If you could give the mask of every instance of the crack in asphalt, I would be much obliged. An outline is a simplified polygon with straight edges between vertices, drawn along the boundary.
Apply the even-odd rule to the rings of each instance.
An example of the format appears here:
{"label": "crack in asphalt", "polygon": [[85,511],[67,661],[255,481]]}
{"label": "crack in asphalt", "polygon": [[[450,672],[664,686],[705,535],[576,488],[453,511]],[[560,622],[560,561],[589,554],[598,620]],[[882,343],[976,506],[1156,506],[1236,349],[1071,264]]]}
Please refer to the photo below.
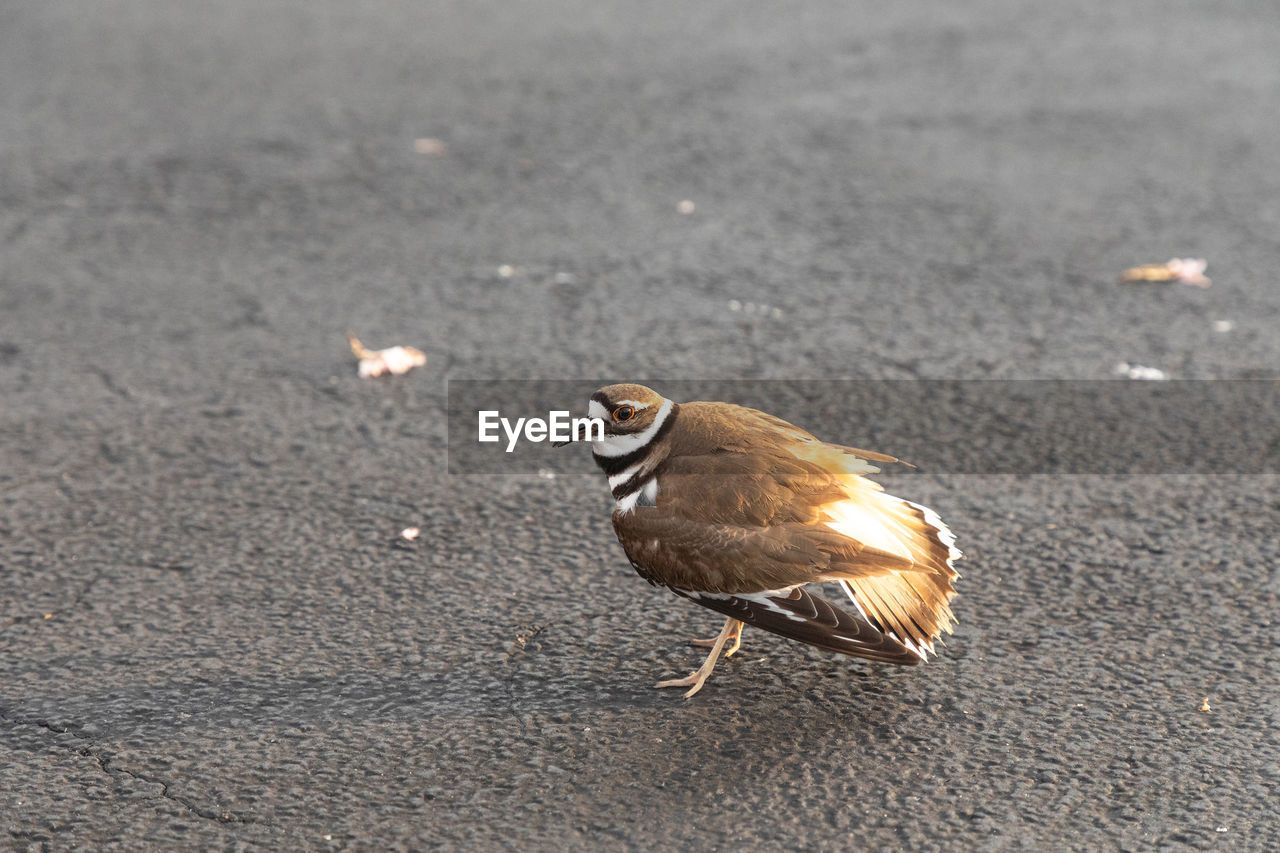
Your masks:
{"label": "crack in asphalt", "polygon": [[103,755],[100,748],[94,744],[91,738],[68,727],[60,726],[44,720],[31,720],[12,717],[0,708],[0,721],[13,726],[27,726],[41,728],[56,734],[65,734],[85,742],[84,746],[75,749],[59,744],[81,756],[90,758],[101,771],[118,783],[121,775],[143,782],[161,786],[159,797],[181,805],[196,816],[225,824],[252,824],[261,822],[255,818],[239,816],[228,811],[217,811],[203,807],[190,799],[171,792],[169,783],[161,779],[150,777],[116,765],[111,757]]}
{"label": "crack in asphalt", "polygon": [[[515,659],[523,654],[533,639],[543,635],[553,628],[570,620],[565,618],[544,623],[535,624],[528,630],[517,634],[516,638],[504,656],[504,662],[509,670],[503,686],[507,701],[509,715],[519,726],[521,739],[526,741],[530,738],[528,725],[518,712],[517,701],[514,690],[514,681],[517,674],[511,664]],[[602,617],[614,612],[614,607],[572,618],[574,622],[583,622]],[[535,650],[540,649],[542,644],[536,644]]]}
{"label": "crack in asphalt", "polygon": [[134,401],[134,395],[127,387],[116,381],[113,375],[105,369],[95,365],[89,365],[88,370],[98,376],[103,385],[110,393],[127,401]]}
{"label": "crack in asphalt", "polygon": [[512,718],[517,724],[520,730],[520,739],[524,741],[529,741],[529,735],[528,727],[523,718],[519,715],[511,679],[508,679],[504,685],[505,691],[507,698],[508,712]]}
{"label": "crack in asphalt", "polygon": [[[509,669],[508,677],[504,680],[503,685],[507,700],[508,712],[519,727],[521,739],[527,741],[529,737],[528,725],[518,712],[513,682],[517,674],[511,664],[517,656],[522,655],[532,640],[546,632],[549,628],[557,623],[552,622],[533,626],[531,630],[518,634],[505,656],[505,662]],[[541,648],[539,643],[536,648]]]}
{"label": "crack in asphalt", "polygon": [[60,612],[75,610],[85,605],[90,590],[106,576],[106,567],[98,567],[93,573],[80,587],[74,594],[68,604],[49,609],[48,614],[38,613],[13,616],[0,624],[0,633],[17,625],[26,623],[46,620]]}

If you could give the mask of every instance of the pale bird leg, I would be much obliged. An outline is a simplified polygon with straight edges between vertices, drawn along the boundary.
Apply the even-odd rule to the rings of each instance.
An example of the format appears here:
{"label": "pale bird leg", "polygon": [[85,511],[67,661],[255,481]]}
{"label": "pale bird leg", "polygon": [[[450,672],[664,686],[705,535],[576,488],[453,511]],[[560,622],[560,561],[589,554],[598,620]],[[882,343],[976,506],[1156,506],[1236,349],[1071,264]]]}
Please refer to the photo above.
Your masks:
{"label": "pale bird leg", "polygon": [[686,699],[691,697],[699,691],[712,672],[723,647],[731,634],[736,630],[740,633],[741,622],[730,617],[726,619],[724,627],[715,641],[710,652],[701,667],[685,678],[663,681],[656,684],[656,688],[692,686],[684,695]]}
{"label": "pale bird leg", "polygon": [[[732,620],[736,623],[732,632],[727,639],[733,642],[723,653],[723,657],[729,658],[740,649],[741,643],[741,636],[743,625],[742,621]],[[707,639],[695,638],[690,641],[692,645],[699,647],[712,648],[715,644],[718,638],[711,638]]]}

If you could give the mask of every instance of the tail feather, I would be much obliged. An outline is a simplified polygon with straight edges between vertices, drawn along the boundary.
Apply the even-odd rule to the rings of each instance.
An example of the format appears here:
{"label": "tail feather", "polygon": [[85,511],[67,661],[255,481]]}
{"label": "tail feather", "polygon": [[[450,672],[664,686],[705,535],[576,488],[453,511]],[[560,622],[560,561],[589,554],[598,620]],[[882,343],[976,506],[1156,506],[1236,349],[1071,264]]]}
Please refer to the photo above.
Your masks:
{"label": "tail feather", "polygon": [[869,621],[917,652],[923,658],[934,650],[934,642],[956,622],[949,603],[955,593],[953,582],[959,575],[952,562],[962,556],[949,529],[931,509],[867,488],[850,490],[850,499],[830,508],[831,528],[864,541],[871,540],[879,549],[903,557],[901,565],[870,573],[863,567],[851,565],[831,579],[838,580]]}

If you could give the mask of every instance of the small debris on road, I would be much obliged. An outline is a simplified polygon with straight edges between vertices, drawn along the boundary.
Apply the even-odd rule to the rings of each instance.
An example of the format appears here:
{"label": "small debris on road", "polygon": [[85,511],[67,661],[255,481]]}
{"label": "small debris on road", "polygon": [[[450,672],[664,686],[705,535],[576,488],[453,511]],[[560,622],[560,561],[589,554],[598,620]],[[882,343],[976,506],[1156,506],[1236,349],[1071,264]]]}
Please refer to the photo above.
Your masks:
{"label": "small debris on road", "polygon": [[1177,281],[1184,284],[1208,288],[1212,283],[1211,279],[1203,274],[1208,265],[1206,259],[1182,258],[1173,258],[1162,264],[1147,264],[1129,268],[1122,272],[1119,279],[1121,283],[1152,282],[1168,283]]}
{"label": "small debris on road", "polygon": [[730,299],[727,306],[731,312],[741,312],[749,316],[770,317],[774,319],[780,319],[783,315],[782,309],[768,304],[749,302],[742,302],[737,299]]}
{"label": "small debris on road", "polygon": [[425,365],[427,360],[424,353],[412,347],[397,346],[375,351],[367,349],[353,333],[347,332],[347,338],[353,353],[360,360],[358,369],[360,378],[370,378],[385,375],[401,375],[416,367]]}
{"label": "small debris on road", "polygon": [[1121,362],[1114,368],[1114,373],[1135,380],[1162,381],[1169,378],[1165,372],[1157,368],[1138,365],[1131,365],[1125,362]]}
{"label": "small debris on road", "polygon": [[447,146],[442,140],[434,138],[419,138],[414,140],[414,151],[420,154],[435,156],[444,156],[447,152]]}

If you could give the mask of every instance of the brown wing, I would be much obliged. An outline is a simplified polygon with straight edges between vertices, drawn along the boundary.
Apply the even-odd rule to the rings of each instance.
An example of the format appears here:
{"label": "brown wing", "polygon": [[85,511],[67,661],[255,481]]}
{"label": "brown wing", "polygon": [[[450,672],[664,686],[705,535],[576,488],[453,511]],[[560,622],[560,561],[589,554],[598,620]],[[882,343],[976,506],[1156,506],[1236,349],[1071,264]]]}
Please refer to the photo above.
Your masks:
{"label": "brown wing", "polygon": [[664,511],[659,491],[659,507],[639,507],[630,513],[613,513],[615,531],[633,565],[650,581],[677,588],[718,593],[754,593],[823,580],[883,573],[910,567],[910,563],[895,555],[875,551],[823,525],[795,521],[766,525],[705,522]]}
{"label": "brown wing", "polygon": [[889,496],[882,496],[897,503],[889,511],[899,515],[911,549],[919,558],[911,560],[869,547],[823,523],[790,522],[765,526],[699,522],[665,513],[658,507],[640,507],[629,513],[614,513],[614,528],[632,564],[645,579],[679,590],[745,596],[817,581],[840,581],[863,616],[893,638],[913,644],[920,654],[933,650],[933,641],[955,621],[948,601],[955,595],[952,582],[958,575],[951,566],[947,530],[932,526],[926,510]]}
{"label": "brown wing", "polygon": [[821,519],[821,506],[844,498],[844,490],[839,480],[814,464],[784,453],[772,454],[717,451],[697,456],[684,455],[667,458],[656,472],[660,481],[658,505],[664,512],[693,521],[751,526],[765,526],[793,522],[812,523]]}

